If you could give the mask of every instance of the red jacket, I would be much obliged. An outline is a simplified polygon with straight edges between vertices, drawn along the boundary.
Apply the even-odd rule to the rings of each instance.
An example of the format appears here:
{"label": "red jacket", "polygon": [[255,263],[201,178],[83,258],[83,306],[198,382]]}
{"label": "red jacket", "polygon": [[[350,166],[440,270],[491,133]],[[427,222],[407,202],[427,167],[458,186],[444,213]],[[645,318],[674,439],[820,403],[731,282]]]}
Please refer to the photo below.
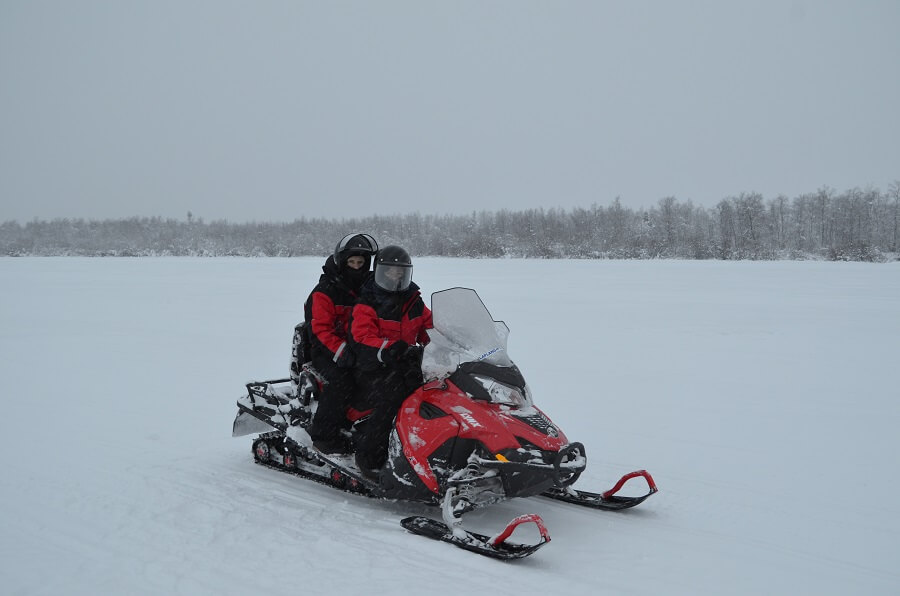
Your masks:
{"label": "red jacket", "polygon": [[361,300],[353,307],[350,328],[350,335],[357,358],[357,364],[363,368],[374,368],[384,363],[382,353],[400,339],[410,345],[426,345],[429,341],[426,330],[433,327],[432,314],[421,298],[418,286],[412,283],[407,291],[399,295],[382,291],[370,280],[363,287]]}
{"label": "red jacket", "polygon": [[328,358],[335,362],[343,351],[348,348],[347,343],[348,326],[352,309],[357,299],[357,295],[343,283],[330,256],[323,267],[323,273],[318,284],[312,291],[305,304],[305,319],[309,327],[312,358]]}

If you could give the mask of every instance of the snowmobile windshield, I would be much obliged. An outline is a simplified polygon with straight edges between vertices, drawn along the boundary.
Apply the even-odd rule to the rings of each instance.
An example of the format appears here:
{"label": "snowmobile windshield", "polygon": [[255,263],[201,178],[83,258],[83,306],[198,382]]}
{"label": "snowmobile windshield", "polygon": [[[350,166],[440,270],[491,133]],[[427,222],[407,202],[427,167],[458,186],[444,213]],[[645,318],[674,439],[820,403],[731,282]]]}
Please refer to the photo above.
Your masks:
{"label": "snowmobile windshield", "polygon": [[467,362],[488,364],[498,367],[514,367],[507,353],[508,327],[501,321],[495,321],[475,291],[467,288],[453,288],[432,293],[432,307],[434,328],[429,330],[430,343],[426,346],[423,356],[423,372],[426,379],[444,378],[455,372],[460,365]]}

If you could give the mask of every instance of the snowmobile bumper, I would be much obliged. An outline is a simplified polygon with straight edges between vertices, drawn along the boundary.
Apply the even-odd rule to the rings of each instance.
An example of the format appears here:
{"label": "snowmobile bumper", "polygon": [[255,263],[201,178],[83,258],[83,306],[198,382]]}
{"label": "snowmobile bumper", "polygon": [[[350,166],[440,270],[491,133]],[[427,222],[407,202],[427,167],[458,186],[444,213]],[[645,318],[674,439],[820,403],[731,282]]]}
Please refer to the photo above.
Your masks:
{"label": "snowmobile bumper", "polygon": [[291,379],[279,379],[267,381],[246,383],[247,394],[237,400],[238,413],[233,423],[233,436],[237,437],[255,433],[265,432],[275,429],[285,431],[289,426],[304,422],[308,410],[294,394]]}
{"label": "snowmobile bumper", "polygon": [[566,445],[556,453],[517,449],[495,454],[494,459],[477,458],[477,464],[484,469],[496,469],[503,481],[504,492],[508,498],[519,497],[527,497],[540,494],[555,487],[566,487],[575,482],[586,467],[585,447],[580,443],[575,442]]}
{"label": "snowmobile bumper", "polygon": [[239,437],[251,434],[257,434],[271,431],[275,428],[267,422],[262,420],[257,416],[245,409],[242,409],[239,405],[239,410],[233,422],[233,437]]}

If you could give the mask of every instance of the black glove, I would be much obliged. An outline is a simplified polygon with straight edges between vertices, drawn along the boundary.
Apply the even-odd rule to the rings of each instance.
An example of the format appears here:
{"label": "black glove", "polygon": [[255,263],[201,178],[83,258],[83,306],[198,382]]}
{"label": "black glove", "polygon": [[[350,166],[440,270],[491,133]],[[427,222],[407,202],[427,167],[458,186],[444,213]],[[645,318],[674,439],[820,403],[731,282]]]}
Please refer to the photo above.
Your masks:
{"label": "black glove", "polygon": [[403,356],[404,359],[417,366],[421,366],[422,356],[424,348],[423,346],[414,345],[408,347]]}
{"label": "black glove", "polygon": [[382,361],[389,366],[395,365],[402,357],[407,350],[409,346],[404,340],[398,340],[385,350],[382,353]]}
{"label": "black glove", "polygon": [[344,345],[342,351],[341,349],[340,355],[336,358],[335,363],[339,368],[351,368],[355,365],[356,359],[354,354],[348,346]]}

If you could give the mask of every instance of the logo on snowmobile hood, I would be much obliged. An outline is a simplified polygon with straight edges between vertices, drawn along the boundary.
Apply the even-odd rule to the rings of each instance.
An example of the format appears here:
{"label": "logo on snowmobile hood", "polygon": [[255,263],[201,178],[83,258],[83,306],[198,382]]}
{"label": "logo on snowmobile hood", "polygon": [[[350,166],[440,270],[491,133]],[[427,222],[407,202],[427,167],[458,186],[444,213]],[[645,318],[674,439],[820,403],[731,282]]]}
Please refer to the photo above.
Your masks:
{"label": "logo on snowmobile hood", "polygon": [[473,428],[479,428],[483,426],[474,418],[470,411],[462,407],[455,407],[451,409]]}

